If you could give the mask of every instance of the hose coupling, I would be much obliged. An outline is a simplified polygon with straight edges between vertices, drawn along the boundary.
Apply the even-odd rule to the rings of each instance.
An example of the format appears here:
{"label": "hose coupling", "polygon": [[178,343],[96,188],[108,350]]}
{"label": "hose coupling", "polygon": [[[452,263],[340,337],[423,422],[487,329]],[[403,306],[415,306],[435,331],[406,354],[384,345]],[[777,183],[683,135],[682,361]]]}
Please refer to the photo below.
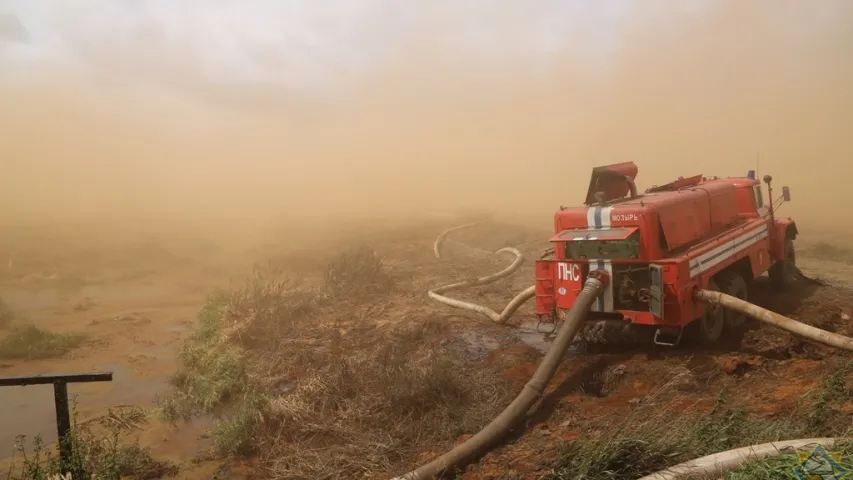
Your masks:
{"label": "hose coupling", "polygon": [[590,272],[586,281],[586,284],[594,283],[598,283],[600,285],[595,285],[596,287],[601,288],[607,288],[610,283],[610,275],[604,270],[597,270]]}

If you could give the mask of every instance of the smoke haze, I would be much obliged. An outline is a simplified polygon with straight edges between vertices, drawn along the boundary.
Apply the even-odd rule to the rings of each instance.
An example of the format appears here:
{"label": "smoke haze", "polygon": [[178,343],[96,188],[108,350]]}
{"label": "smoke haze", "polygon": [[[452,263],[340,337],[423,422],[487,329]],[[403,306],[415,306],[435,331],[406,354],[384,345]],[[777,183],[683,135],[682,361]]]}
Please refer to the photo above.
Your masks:
{"label": "smoke haze", "polygon": [[258,228],[290,218],[329,219],[368,215],[415,216],[467,209],[488,209],[526,217],[546,228],[556,207],[581,203],[592,166],[630,160],[638,163],[640,189],[686,175],[741,175],[755,167],[792,189],[793,201],[782,210],[805,226],[848,225],[853,214],[831,206],[853,173],[853,3],[845,0],[659,1],[531,1],[403,2],[390,0],[147,2],[0,0],[0,13],[16,14],[29,33],[29,43],[0,42],[0,158],[4,167],[0,188],[3,223],[43,224],[114,219],[157,219]]}

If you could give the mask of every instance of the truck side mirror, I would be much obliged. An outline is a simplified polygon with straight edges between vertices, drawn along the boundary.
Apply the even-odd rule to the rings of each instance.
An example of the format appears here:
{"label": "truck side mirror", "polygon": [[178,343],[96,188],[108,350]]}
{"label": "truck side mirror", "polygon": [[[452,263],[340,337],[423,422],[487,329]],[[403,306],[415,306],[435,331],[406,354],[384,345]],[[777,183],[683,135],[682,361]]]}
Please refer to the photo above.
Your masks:
{"label": "truck side mirror", "polygon": [[782,196],[785,202],[790,202],[791,200],[790,190],[788,186],[783,186],[782,191]]}

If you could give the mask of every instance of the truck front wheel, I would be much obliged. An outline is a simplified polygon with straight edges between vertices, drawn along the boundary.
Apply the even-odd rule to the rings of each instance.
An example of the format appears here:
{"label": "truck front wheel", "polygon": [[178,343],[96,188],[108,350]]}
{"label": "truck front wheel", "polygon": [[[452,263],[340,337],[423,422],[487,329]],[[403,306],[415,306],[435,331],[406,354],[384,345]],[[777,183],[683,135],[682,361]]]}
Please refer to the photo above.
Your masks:
{"label": "truck front wheel", "polygon": [[793,236],[790,231],[786,235],[783,251],[783,258],[778,260],[774,264],[768,271],[771,284],[775,290],[782,292],[788,291],[793,287],[797,280],[796,257]]}

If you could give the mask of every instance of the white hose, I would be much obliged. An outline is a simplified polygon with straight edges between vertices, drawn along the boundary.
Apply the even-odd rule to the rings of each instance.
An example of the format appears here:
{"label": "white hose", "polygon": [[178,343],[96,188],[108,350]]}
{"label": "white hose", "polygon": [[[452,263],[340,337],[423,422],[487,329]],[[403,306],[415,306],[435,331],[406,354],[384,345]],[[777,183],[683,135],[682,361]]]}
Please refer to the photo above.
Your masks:
{"label": "white hose", "polygon": [[[535,286],[530,286],[510,301],[500,314],[488,307],[448,297],[441,294],[454,290],[487,284],[508,276],[520,268],[524,259],[522,254],[515,248],[506,247],[499,250],[494,254],[509,253],[515,256],[513,263],[503,270],[494,274],[474,280],[460,282],[435,288],[427,292],[430,298],[453,307],[481,313],[496,323],[503,324],[527,301],[535,296]],[[441,258],[440,250],[449,233],[461,229],[477,225],[483,222],[476,222],[447,229],[439,235],[434,244],[434,252],[437,258]]]}
{"label": "white hose", "polygon": [[794,320],[740,299],[720,292],[700,289],[694,293],[694,299],[742,313],[762,322],[784,330],[796,336],[828,346],[847,351],[853,351],[853,338],[820,329]]}
{"label": "white hose", "polygon": [[684,480],[698,478],[719,478],[725,476],[727,473],[741,468],[750,462],[779,455],[786,449],[801,449],[819,444],[826,448],[830,448],[840,441],[835,438],[812,438],[781,441],[749,446],[722,452],[710,455],[686,462],[656,473],[642,477],[638,480]]}
{"label": "white hose", "polygon": [[479,221],[452,227],[447,229],[440,234],[437,238],[434,243],[434,254],[437,259],[441,259],[441,247],[444,242],[449,234],[455,231],[475,226],[484,223],[483,221]]}

